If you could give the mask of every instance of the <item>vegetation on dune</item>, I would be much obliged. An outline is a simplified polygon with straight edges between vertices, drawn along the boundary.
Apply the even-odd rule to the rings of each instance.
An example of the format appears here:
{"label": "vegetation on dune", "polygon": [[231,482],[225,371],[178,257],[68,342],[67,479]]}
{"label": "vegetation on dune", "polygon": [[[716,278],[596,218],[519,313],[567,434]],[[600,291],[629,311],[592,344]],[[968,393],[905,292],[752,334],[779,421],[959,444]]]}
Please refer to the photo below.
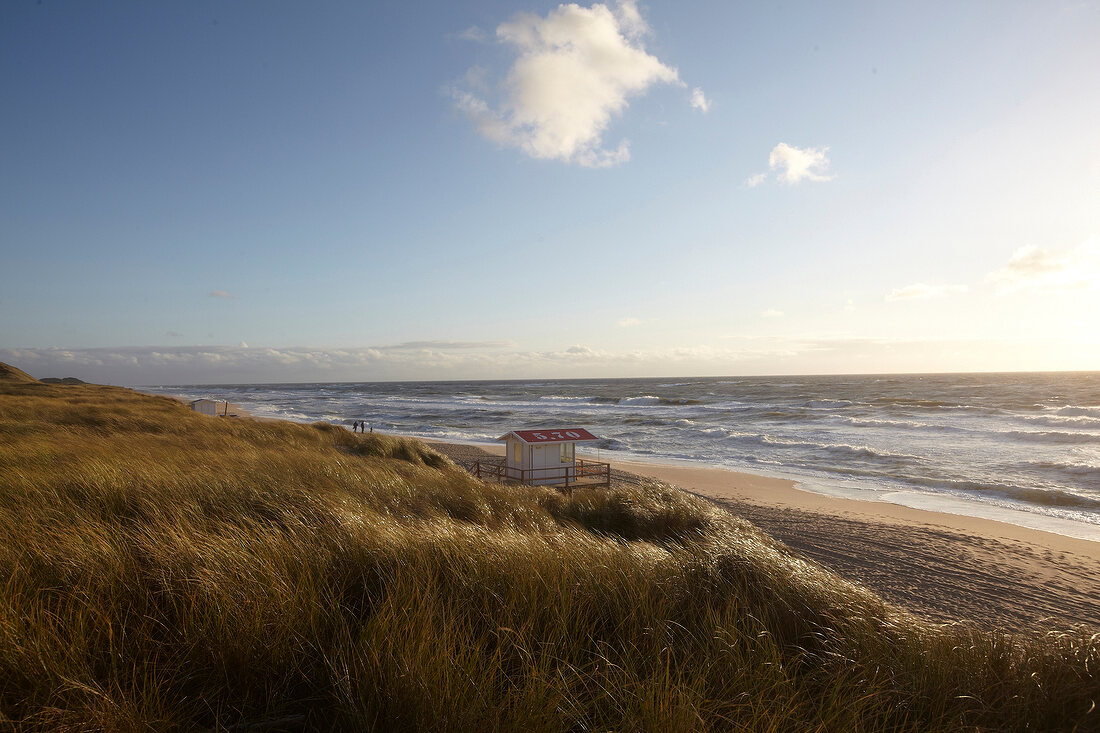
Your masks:
{"label": "vegetation on dune", "polygon": [[25,372],[17,368],[0,361],[0,384],[5,383],[13,384],[24,383],[36,383],[38,380]]}
{"label": "vegetation on dune", "polygon": [[418,442],[328,426],[211,418],[192,413],[176,401],[121,389],[3,381],[0,398],[0,716],[23,730],[203,729],[282,718],[307,729],[448,730],[1082,730],[1098,727],[1100,641],[1084,630],[1024,638],[963,627],[932,627],[793,554],[746,522],[685,493],[659,486],[558,493],[549,488],[485,485]]}

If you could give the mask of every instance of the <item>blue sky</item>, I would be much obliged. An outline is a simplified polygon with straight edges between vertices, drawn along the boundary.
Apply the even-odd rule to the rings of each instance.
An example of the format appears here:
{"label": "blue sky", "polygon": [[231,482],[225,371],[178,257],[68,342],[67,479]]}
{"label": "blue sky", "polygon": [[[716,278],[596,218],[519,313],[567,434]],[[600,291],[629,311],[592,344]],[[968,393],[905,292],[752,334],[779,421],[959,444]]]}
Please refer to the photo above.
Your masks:
{"label": "blue sky", "polygon": [[945,371],[1100,368],[1100,3],[883,3],[751,5],[723,2],[578,4],[534,3],[45,3],[0,6],[0,358],[36,374],[126,383]]}

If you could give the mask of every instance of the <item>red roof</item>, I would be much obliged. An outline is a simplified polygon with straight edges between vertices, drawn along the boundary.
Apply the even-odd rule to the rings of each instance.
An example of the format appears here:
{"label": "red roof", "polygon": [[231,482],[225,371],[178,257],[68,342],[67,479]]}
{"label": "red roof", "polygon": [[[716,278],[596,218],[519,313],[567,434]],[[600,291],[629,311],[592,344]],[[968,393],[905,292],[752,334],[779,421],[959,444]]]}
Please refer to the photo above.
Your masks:
{"label": "red roof", "polygon": [[498,440],[504,440],[510,435],[515,435],[522,441],[529,444],[554,443],[581,441],[594,441],[599,439],[584,428],[559,428],[555,429],[523,430],[513,431]]}

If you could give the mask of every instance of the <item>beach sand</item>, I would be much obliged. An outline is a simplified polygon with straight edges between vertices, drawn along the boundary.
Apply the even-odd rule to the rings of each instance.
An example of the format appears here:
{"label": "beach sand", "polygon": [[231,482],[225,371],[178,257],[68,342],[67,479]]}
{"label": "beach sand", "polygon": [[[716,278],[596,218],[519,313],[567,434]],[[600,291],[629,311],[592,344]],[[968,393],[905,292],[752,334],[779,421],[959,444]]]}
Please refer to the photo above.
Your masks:
{"label": "beach sand", "polygon": [[[887,503],[836,498],[801,490],[791,481],[722,469],[643,462],[611,461],[615,481],[632,482],[648,479],[670,484],[713,501],[753,523],[805,557],[870,588],[892,602],[929,619],[942,622],[968,622],[1015,631],[1063,628],[1076,623],[1100,628],[1100,544],[990,520],[909,508]],[[503,453],[503,446],[480,447],[451,443],[432,444],[460,462]]]}

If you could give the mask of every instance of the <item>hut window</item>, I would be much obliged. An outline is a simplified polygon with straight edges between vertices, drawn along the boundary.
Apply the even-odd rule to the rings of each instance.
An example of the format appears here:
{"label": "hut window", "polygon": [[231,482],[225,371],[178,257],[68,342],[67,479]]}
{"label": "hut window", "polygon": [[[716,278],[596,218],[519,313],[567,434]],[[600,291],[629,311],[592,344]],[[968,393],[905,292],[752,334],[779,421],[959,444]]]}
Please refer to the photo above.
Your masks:
{"label": "hut window", "polygon": [[562,443],[560,446],[560,463],[570,463],[574,462],[574,453],[575,443]]}
{"label": "hut window", "polygon": [[517,464],[522,463],[522,444],[515,441],[513,451],[513,462]]}

